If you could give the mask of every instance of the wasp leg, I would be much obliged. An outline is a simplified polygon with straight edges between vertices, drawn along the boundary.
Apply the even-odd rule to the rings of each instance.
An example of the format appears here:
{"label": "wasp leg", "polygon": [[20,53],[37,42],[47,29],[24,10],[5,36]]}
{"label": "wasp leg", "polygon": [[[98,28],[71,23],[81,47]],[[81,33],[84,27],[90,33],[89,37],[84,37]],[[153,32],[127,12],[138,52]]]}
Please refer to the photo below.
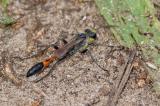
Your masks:
{"label": "wasp leg", "polygon": [[83,49],[85,50],[81,50],[80,53],[84,54],[85,53],[89,50],[87,49]]}
{"label": "wasp leg", "polygon": [[50,72],[48,72],[41,77],[36,79],[37,80],[32,81],[36,83],[37,83],[47,77],[51,72],[51,70],[48,71]]}
{"label": "wasp leg", "polygon": [[81,52],[79,53],[83,53],[82,54],[87,52],[88,50],[88,45],[85,41],[82,47],[81,47],[79,51]]}
{"label": "wasp leg", "polygon": [[54,63],[51,69],[41,77],[40,77],[33,81],[33,82],[37,83],[45,78],[51,74],[55,67],[59,62],[60,61],[56,62],[55,65]]}
{"label": "wasp leg", "polygon": [[36,58],[41,56],[45,54],[48,50],[51,50],[51,48],[52,47],[48,46],[46,48],[37,52],[36,54],[26,57],[22,58],[25,59]]}
{"label": "wasp leg", "polygon": [[64,38],[60,38],[59,40],[61,41],[60,44],[61,48],[62,47],[68,43]]}
{"label": "wasp leg", "polygon": [[56,50],[60,48],[58,46],[53,44],[52,47]]}
{"label": "wasp leg", "polygon": [[97,61],[92,54],[91,51],[87,50],[89,51],[87,52],[89,56],[90,56],[92,60],[101,70],[106,71],[108,77],[109,76],[110,76],[109,70],[106,69],[100,65],[99,65]]}
{"label": "wasp leg", "polygon": [[69,43],[64,39],[62,39],[62,42],[65,44]]}
{"label": "wasp leg", "polygon": [[32,55],[24,57],[17,56],[11,57],[13,58],[21,60],[21,61],[24,60],[32,58],[36,58],[42,56],[43,55],[48,51],[53,51],[53,47],[50,46],[52,45],[50,45],[46,46],[43,50],[41,50]]}
{"label": "wasp leg", "polygon": [[[58,40],[62,41],[63,45],[66,45],[68,42],[63,38],[62,38]],[[60,48],[56,45],[58,44],[52,44],[52,47],[57,50],[58,49]]]}
{"label": "wasp leg", "polygon": [[45,54],[48,49],[49,48],[46,48],[42,50],[37,52],[37,53],[34,54],[26,57],[22,57],[18,56],[13,57],[13,58],[22,60],[26,60],[27,59],[39,57]]}
{"label": "wasp leg", "polygon": [[18,57],[20,56],[16,57],[12,57],[15,58],[17,58],[21,60],[30,59],[31,58],[35,58],[39,57],[43,55],[48,51],[53,51],[53,48],[57,50],[58,49],[60,48],[57,46],[57,44],[59,41],[55,42],[54,44],[48,45],[44,45],[44,49],[39,51],[36,53],[32,55],[25,57]]}

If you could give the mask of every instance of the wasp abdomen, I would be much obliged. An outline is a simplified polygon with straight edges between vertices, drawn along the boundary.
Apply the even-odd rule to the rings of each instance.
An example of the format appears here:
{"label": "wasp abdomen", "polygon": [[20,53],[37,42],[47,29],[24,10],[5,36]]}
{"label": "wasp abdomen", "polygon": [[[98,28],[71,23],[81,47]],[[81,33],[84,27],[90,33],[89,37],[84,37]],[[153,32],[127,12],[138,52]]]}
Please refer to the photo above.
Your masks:
{"label": "wasp abdomen", "polygon": [[43,62],[42,62],[35,64],[32,68],[31,67],[27,73],[27,77],[29,77],[41,71],[42,71],[42,70],[44,67]]}

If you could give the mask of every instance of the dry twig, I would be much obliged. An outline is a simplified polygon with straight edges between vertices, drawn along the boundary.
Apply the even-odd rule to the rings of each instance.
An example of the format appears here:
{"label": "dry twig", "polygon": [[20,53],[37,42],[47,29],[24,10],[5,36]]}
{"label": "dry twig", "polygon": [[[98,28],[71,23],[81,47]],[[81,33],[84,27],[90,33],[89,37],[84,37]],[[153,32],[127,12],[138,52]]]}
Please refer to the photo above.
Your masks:
{"label": "dry twig", "polygon": [[120,95],[122,92],[125,86],[125,84],[126,84],[129,77],[132,69],[133,67],[132,63],[134,59],[136,52],[137,51],[133,50],[130,52],[129,58],[128,56],[128,61],[126,63],[123,70],[121,71],[119,76],[118,79],[115,89],[112,91],[112,95],[110,95],[114,97],[113,98],[110,102],[109,100],[110,103],[110,106],[116,106],[116,104]]}

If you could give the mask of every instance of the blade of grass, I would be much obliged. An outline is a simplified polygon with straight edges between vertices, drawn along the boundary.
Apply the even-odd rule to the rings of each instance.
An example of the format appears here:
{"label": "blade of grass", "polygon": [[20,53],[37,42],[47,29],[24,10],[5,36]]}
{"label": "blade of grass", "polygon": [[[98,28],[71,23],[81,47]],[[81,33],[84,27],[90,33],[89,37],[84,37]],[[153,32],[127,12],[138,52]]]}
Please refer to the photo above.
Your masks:
{"label": "blade of grass", "polygon": [[[101,14],[102,14],[106,21],[109,25],[116,25],[119,27],[110,28],[114,35],[120,43],[122,45],[131,48],[137,45],[141,48],[145,60],[150,62],[160,67],[160,55],[159,50],[155,48],[160,46],[159,41],[160,43],[160,23],[155,15],[156,11],[153,5],[150,0],[102,0],[94,0],[97,5],[99,9]],[[155,70],[153,71],[149,70],[151,74],[151,76],[156,75],[153,79],[158,80],[160,78],[160,74],[157,74],[160,70]],[[150,34],[145,34],[148,33]]]}

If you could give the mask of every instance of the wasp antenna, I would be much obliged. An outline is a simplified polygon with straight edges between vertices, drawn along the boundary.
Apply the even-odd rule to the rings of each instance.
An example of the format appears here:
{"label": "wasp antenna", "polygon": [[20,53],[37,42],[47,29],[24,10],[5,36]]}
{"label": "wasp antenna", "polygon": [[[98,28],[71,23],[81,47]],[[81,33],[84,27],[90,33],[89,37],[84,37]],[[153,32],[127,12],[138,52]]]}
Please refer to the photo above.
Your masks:
{"label": "wasp antenna", "polygon": [[104,71],[106,71],[108,76],[110,76],[109,70],[108,70],[104,68],[100,65],[98,64],[96,60],[93,56],[89,50],[88,49],[88,53],[93,61],[98,67]]}

